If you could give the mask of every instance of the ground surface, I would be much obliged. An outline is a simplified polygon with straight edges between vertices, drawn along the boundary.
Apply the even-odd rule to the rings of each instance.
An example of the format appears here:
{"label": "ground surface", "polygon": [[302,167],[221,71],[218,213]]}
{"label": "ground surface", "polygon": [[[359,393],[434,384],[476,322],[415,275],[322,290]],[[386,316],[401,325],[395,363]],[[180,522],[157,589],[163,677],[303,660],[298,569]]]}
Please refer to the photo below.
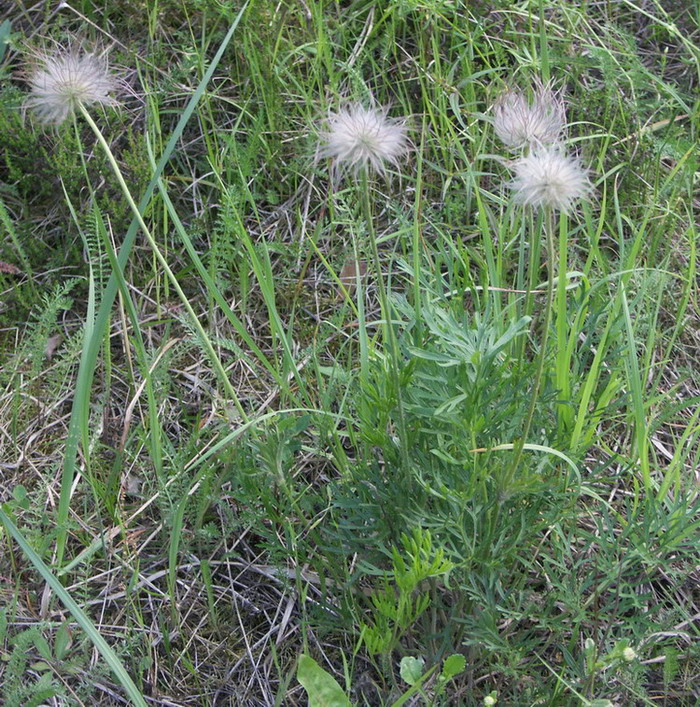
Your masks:
{"label": "ground surface", "polygon": [[[383,704],[520,705],[695,705],[700,699],[699,479],[700,357],[697,256],[700,5],[687,1],[528,2],[437,0],[253,0],[248,4],[199,0],[0,2],[0,7],[0,134],[0,695],[4,705],[297,705],[334,676],[336,694],[316,704]],[[566,101],[567,153],[581,158],[595,190],[566,217],[520,206],[508,186],[517,156],[493,134],[493,105],[507,88],[531,96],[537,80],[552,81]],[[150,239],[134,217],[104,147],[82,114],[50,129],[24,109],[38,55],[68,47],[107,54],[120,83],[117,108],[96,106],[90,112],[143,215]],[[381,175],[339,171],[316,150],[328,113],[373,100],[407,127],[412,149]],[[549,280],[554,285],[551,317],[546,317]]]}

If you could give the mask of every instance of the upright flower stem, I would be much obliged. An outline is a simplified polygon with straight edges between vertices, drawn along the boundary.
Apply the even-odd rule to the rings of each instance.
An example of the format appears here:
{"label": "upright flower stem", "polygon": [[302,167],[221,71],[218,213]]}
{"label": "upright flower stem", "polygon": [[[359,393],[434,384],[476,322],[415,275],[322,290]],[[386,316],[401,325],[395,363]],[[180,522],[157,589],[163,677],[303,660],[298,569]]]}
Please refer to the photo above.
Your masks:
{"label": "upright flower stem", "polygon": [[225,389],[226,393],[233,402],[243,421],[247,422],[249,418],[241,404],[221,362],[212,345],[210,340],[180,285],[144,221],[130,192],[115,158],[108,144],[97,125],[84,107],[79,103],[80,110],[103,149],[128,204],[157,259],[176,291],[190,317],[191,323],[197,332]]}
{"label": "upright flower stem", "polygon": [[398,422],[400,441],[400,451],[405,473],[409,473],[410,465],[406,445],[408,438],[403,409],[399,375],[398,371],[399,357],[398,346],[392,324],[390,307],[382,276],[382,272],[372,212],[369,180],[366,169],[361,169],[361,199],[364,218],[367,226],[367,230],[377,281],[377,287],[384,326],[384,336],[390,352],[390,375],[396,390]]}
{"label": "upright flower stem", "polygon": [[516,472],[522,457],[524,446],[530,431],[539,394],[547,350],[547,344],[552,312],[552,306],[554,291],[555,258],[556,254],[554,240],[554,222],[553,211],[551,207],[544,207],[544,228],[547,246],[548,279],[541,341],[536,372],[530,401],[525,422],[520,440],[516,443],[515,454],[508,480],[512,479]]}
{"label": "upright flower stem", "polygon": [[[525,282],[525,301],[523,314],[528,317],[532,315],[534,295],[533,292],[536,288],[537,282],[537,263],[540,256],[540,234],[538,230],[541,224],[541,215],[529,211],[523,218],[523,227],[529,230],[528,258]],[[522,337],[519,353],[519,361],[525,361],[527,342],[527,337]]]}
{"label": "upright flower stem", "polygon": [[557,406],[558,413],[557,415],[560,433],[573,426],[573,410],[570,405],[570,365],[568,351],[569,330],[567,308],[567,295],[566,291],[567,281],[566,275],[568,270],[568,221],[566,213],[562,213],[559,222],[559,259],[557,293],[557,316],[556,321],[557,343],[556,386],[562,403]]}

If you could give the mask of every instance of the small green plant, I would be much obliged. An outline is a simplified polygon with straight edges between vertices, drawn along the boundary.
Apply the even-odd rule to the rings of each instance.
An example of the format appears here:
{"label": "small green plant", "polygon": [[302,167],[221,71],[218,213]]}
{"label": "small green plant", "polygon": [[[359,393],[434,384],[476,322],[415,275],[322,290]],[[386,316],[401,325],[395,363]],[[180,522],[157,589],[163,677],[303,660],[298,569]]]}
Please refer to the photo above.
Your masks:
{"label": "small green plant", "polygon": [[402,634],[408,631],[430,605],[430,594],[422,585],[429,579],[448,575],[455,565],[445,558],[442,548],[434,548],[430,532],[416,527],[410,536],[402,534],[403,556],[396,547],[392,547],[392,570],[384,576],[382,587],[371,594],[371,618],[361,626],[361,636],[370,654],[388,654],[396,648]]}
{"label": "small green plant", "polygon": [[[0,663],[4,663],[4,669],[0,671],[2,675],[2,704],[8,707],[35,707],[55,696],[62,694],[61,687],[55,682],[50,662],[60,659],[61,647],[57,642],[53,650],[42,634],[40,627],[34,626],[17,634],[10,638],[8,634],[8,624],[7,613],[4,608],[0,613]],[[2,648],[7,644],[7,650]]]}
{"label": "small green plant", "polygon": [[596,680],[601,677],[605,671],[616,670],[626,665],[634,663],[638,658],[636,651],[631,647],[629,641],[625,639],[616,641],[613,647],[608,651],[601,653],[595,641],[589,637],[584,641],[584,656],[587,674],[586,689],[587,694],[592,694],[595,690]]}
{"label": "small green plant", "polygon": [[[426,670],[424,659],[406,656],[401,660],[399,668],[401,677],[410,687],[397,699],[390,703],[390,707],[402,707],[413,695],[420,694],[426,706],[438,704],[450,681],[466,669],[466,659],[460,654],[454,654],[447,657],[443,663],[442,670],[428,688],[429,681],[440,665],[436,665]],[[307,692],[310,707],[350,707],[351,703],[345,692],[332,675],[321,667],[314,659],[307,655],[302,655],[299,660],[297,670],[297,678]]]}
{"label": "small green plant", "polygon": [[[413,690],[417,690],[427,705],[432,704],[438,704],[450,681],[464,671],[466,667],[466,658],[460,654],[452,654],[445,659],[442,669],[430,689],[431,696],[424,687],[431,675],[436,671],[437,665],[426,671],[424,670],[425,662],[423,658],[415,658],[408,656],[403,657],[400,664],[400,673],[403,680],[410,685]],[[401,705],[411,696],[412,691],[410,690],[394,703],[394,707]]]}

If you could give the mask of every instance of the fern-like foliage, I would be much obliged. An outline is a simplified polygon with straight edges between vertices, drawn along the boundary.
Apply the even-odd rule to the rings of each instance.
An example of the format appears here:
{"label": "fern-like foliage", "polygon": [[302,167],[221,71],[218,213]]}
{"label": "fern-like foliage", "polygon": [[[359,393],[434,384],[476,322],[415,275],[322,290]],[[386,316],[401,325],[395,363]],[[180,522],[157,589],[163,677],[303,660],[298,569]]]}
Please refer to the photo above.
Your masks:
{"label": "fern-like foliage", "polygon": [[[60,689],[54,682],[48,663],[39,661],[30,665],[30,659],[37,654],[46,661],[52,660],[52,652],[48,643],[41,633],[39,628],[35,626],[18,634],[10,641],[11,649],[5,658],[7,659],[0,684],[1,702],[6,707],[37,707],[52,697],[60,694]],[[0,646],[4,641],[7,631],[7,622],[4,610],[0,616]],[[41,672],[39,678],[35,679],[36,672]]]}
{"label": "fern-like foliage", "polygon": [[42,296],[41,301],[32,311],[22,346],[17,351],[15,355],[4,367],[0,368],[0,381],[8,386],[13,386],[19,373],[26,372],[29,380],[35,380],[45,362],[49,339],[56,331],[59,314],[72,307],[73,301],[69,294],[81,280],[77,278],[71,278],[55,285],[51,292]]}

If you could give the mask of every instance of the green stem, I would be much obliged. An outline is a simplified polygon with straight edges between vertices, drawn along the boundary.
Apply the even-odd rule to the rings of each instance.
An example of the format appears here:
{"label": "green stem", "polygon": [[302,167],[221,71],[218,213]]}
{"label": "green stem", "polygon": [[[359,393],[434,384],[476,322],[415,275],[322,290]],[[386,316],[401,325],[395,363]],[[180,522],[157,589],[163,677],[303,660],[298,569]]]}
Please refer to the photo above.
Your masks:
{"label": "green stem", "polygon": [[[524,316],[532,316],[534,298],[533,291],[536,287],[536,274],[537,270],[536,266],[539,256],[539,236],[534,214],[530,211],[522,219],[522,229],[529,228],[529,241],[527,271],[526,275],[525,290]],[[520,348],[520,361],[524,363],[528,337],[522,337]],[[537,227],[541,216],[537,215]],[[524,242],[524,235],[522,239]]]}
{"label": "green stem", "polygon": [[525,443],[529,434],[539,394],[547,350],[547,343],[552,312],[552,304],[554,291],[553,287],[555,267],[555,250],[553,230],[554,230],[553,215],[551,208],[546,208],[544,216],[544,227],[547,244],[548,278],[542,334],[538,361],[532,393],[521,438],[516,444],[515,455],[508,481],[513,478],[521,460]]}
{"label": "green stem", "polygon": [[560,218],[559,239],[559,257],[557,295],[557,319],[556,323],[557,347],[556,385],[561,404],[557,406],[558,413],[557,415],[560,433],[573,426],[573,410],[570,404],[570,365],[568,351],[568,319],[566,286],[567,282],[566,276],[568,268],[568,223],[566,214],[562,214]]}
{"label": "green stem", "polygon": [[248,422],[248,417],[240,402],[223,366],[195,312],[147,226],[144,221],[123,177],[117,162],[108,144],[97,125],[84,107],[80,105],[81,111],[103,149],[128,204],[157,259],[173,286],[190,317],[191,323],[195,328],[228,395],[236,407],[244,422]]}
{"label": "green stem", "polygon": [[400,451],[405,473],[409,474],[410,466],[409,458],[406,446],[408,439],[403,409],[400,382],[400,377],[398,371],[399,361],[398,346],[392,324],[390,307],[382,276],[381,264],[372,214],[370,189],[367,171],[363,169],[361,180],[362,206],[377,279],[377,288],[382,312],[384,337],[388,345],[390,356],[390,375],[396,390]]}

